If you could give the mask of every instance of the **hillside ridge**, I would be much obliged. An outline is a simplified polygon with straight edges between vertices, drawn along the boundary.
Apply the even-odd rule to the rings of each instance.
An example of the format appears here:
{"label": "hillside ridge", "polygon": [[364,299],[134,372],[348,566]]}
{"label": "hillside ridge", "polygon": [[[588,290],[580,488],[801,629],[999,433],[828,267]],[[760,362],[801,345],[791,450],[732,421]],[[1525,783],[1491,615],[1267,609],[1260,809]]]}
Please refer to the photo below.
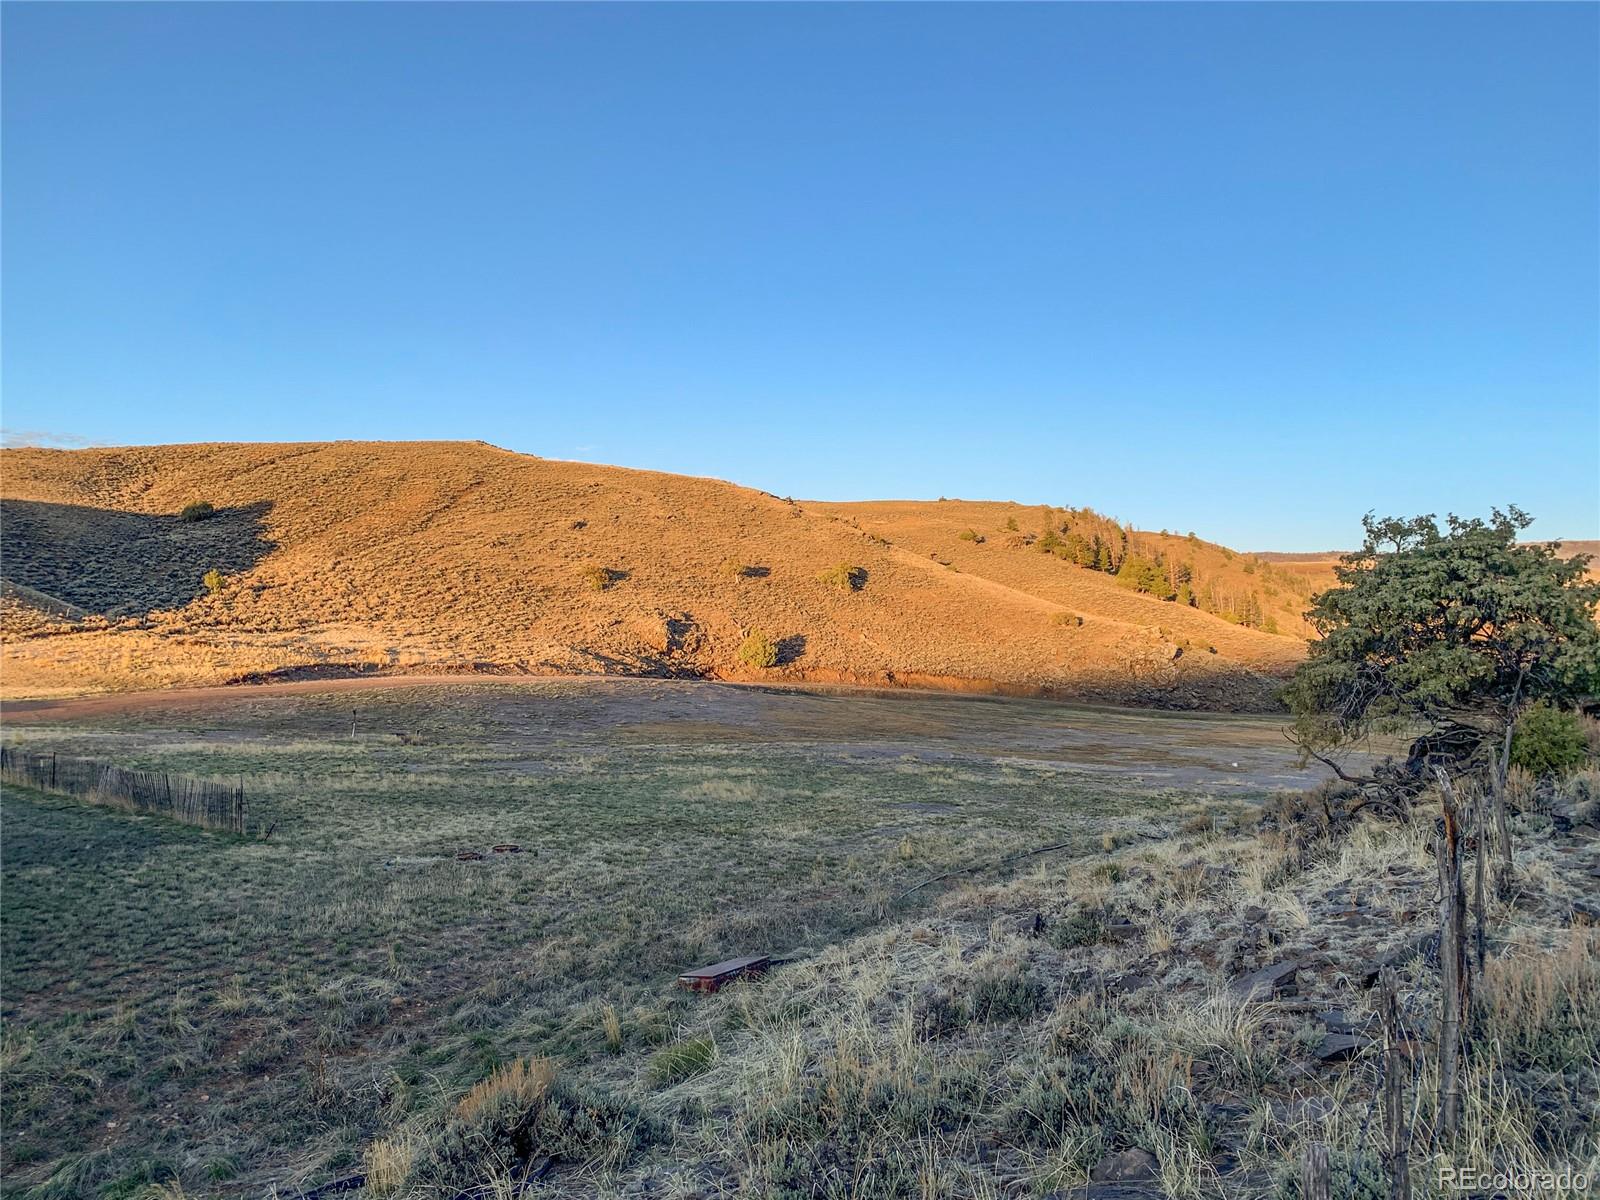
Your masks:
{"label": "hillside ridge", "polygon": [[[1198,538],[1127,530],[1088,510],[967,501],[799,502],[722,480],[545,458],[478,442],[187,443],[179,446],[0,450],[5,586],[1,595],[5,695],[51,695],[363,671],[627,674],[944,686],[1183,707],[1264,708],[1303,651],[1293,579]],[[767,670],[741,664],[738,647],[757,629],[779,644],[779,663]],[[1119,573],[1074,564],[1062,547],[1084,553],[1092,529],[1124,569]],[[1201,608],[1226,602],[1254,608],[1258,629]],[[201,500],[216,508],[211,517],[186,523],[178,514]],[[857,570],[855,585],[818,578],[840,564]],[[1182,576],[1186,604],[1159,597]]]}

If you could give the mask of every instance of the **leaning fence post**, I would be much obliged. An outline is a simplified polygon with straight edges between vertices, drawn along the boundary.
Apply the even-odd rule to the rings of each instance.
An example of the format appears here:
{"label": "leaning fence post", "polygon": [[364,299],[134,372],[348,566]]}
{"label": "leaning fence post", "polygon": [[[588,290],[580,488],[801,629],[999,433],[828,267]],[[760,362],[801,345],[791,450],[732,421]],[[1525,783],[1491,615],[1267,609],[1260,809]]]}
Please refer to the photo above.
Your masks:
{"label": "leaning fence post", "polygon": [[1458,822],[1453,788],[1443,768],[1435,768],[1441,787],[1443,827],[1436,849],[1440,891],[1440,928],[1439,951],[1441,1001],[1439,1039],[1439,1108],[1437,1130],[1442,1137],[1454,1138],[1459,1124],[1459,1064],[1462,1020],[1465,997],[1464,898],[1460,876]]}
{"label": "leaning fence post", "polygon": [[1411,1193],[1408,1157],[1410,1138],[1404,1103],[1405,1068],[1402,1047],[1403,1034],[1400,1022],[1396,980],[1393,968],[1384,967],[1380,974],[1380,1018],[1384,1040],[1384,1075],[1383,1108],[1385,1135],[1383,1158],[1390,1183],[1389,1192],[1390,1200],[1410,1200]]}
{"label": "leaning fence post", "polygon": [[1320,1142],[1312,1142],[1305,1147],[1302,1165],[1302,1200],[1330,1200],[1331,1190],[1327,1144]]}
{"label": "leaning fence post", "polygon": [[1482,789],[1477,787],[1474,821],[1477,836],[1475,864],[1474,893],[1474,944],[1477,976],[1481,982],[1486,962],[1486,942],[1485,919],[1486,895],[1486,865],[1489,852],[1488,808]]}
{"label": "leaning fence post", "polygon": [[1508,717],[1501,754],[1492,771],[1494,814],[1498,844],[1498,855],[1496,889],[1502,899],[1509,898],[1512,890],[1514,874],[1511,839],[1507,814],[1508,775],[1515,723]]}

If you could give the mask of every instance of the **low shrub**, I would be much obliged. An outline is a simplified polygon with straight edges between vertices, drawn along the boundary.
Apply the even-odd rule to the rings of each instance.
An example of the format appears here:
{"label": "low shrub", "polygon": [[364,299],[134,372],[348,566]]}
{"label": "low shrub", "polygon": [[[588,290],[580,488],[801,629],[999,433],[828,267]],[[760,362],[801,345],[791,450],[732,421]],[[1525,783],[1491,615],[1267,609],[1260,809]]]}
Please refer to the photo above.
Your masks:
{"label": "low shrub", "polygon": [[1510,762],[1538,777],[1582,766],[1589,757],[1588,735],[1582,715],[1556,707],[1543,699],[1528,708],[1518,720],[1514,730]]}
{"label": "low shrub", "polygon": [[1053,619],[1055,624],[1064,626],[1079,627],[1083,626],[1084,622],[1084,618],[1079,614],[1067,613],[1057,613]]}
{"label": "low shrub", "polygon": [[766,632],[759,630],[753,630],[745,638],[738,649],[738,659],[751,669],[767,669],[776,665],[778,660],[778,647],[776,641]]}
{"label": "low shrub", "polygon": [[659,1051],[651,1058],[649,1066],[650,1079],[659,1084],[673,1084],[702,1073],[710,1067],[716,1055],[715,1043],[708,1037],[697,1037],[678,1042]]}
{"label": "low shrub", "polygon": [[1024,972],[998,972],[982,976],[974,983],[971,994],[970,1011],[973,1020],[982,1023],[996,1023],[1029,1020],[1045,1007],[1047,998],[1046,989],[1039,980]]}
{"label": "low shrub", "polygon": [[981,544],[986,540],[983,536],[978,534],[974,529],[968,528],[959,535],[959,539],[977,544]]}
{"label": "low shrub", "polygon": [[1089,910],[1078,910],[1049,928],[1049,940],[1059,950],[1096,944],[1104,937],[1104,923],[1099,913]]}
{"label": "low shrub", "polygon": [[858,591],[865,585],[867,574],[863,568],[842,562],[834,565],[817,574],[817,581],[849,591]]}
{"label": "low shrub", "polygon": [[816,1072],[801,1084],[756,1097],[738,1135],[753,1172],[738,1194],[759,1196],[766,1200],[840,1200],[846,1196],[888,1200],[909,1200],[952,1193],[930,1187],[929,1147],[942,1131],[968,1128],[994,1082],[992,1076],[960,1064],[941,1064],[940,1069],[914,1072],[872,1053],[834,1051],[816,1063]]}
{"label": "low shrub", "polygon": [[731,578],[738,579],[746,577],[749,572],[749,566],[738,559],[731,557],[723,560],[719,568],[723,574]]}
{"label": "low shrub", "polygon": [[212,517],[216,510],[210,502],[204,501],[197,501],[184,507],[179,514],[179,521],[186,523],[195,523]]}
{"label": "low shrub", "polygon": [[224,578],[221,572],[215,568],[211,568],[202,576],[202,584],[211,595],[218,595],[224,586]]}
{"label": "low shrub", "polygon": [[628,1101],[557,1079],[550,1060],[538,1059],[501,1068],[464,1096],[437,1127],[420,1137],[415,1149],[400,1159],[384,1181],[392,1186],[399,1168],[407,1167],[402,1194],[452,1195],[482,1182],[486,1163],[512,1169],[547,1156],[600,1169],[615,1168],[638,1149],[660,1138],[660,1126]]}
{"label": "low shrub", "polygon": [[607,568],[597,565],[591,565],[584,568],[581,574],[582,580],[589,589],[596,592],[604,591],[610,586],[613,580],[612,572]]}
{"label": "low shrub", "polygon": [[970,1019],[967,1005],[959,998],[947,991],[930,985],[916,998],[913,1008],[913,1023],[917,1036],[924,1040],[935,1040],[950,1035],[967,1025]]}

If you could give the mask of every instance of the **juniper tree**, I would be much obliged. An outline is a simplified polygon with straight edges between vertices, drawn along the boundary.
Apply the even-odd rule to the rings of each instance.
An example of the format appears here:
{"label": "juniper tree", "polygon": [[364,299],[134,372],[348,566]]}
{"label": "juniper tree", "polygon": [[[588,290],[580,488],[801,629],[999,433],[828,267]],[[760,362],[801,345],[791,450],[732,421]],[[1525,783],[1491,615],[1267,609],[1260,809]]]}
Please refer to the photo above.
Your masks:
{"label": "juniper tree", "polygon": [[1364,517],[1365,544],[1335,569],[1339,584],[1315,597],[1307,618],[1319,635],[1286,692],[1298,745],[1354,783],[1331,756],[1374,732],[1415,733],[1405,772],[1416,779],[1430,760],[1460,764],[1475,757],[1491,766],[1497,790],[1503,787],[1512,729],[1524,708],[1540,699],[1563,706],[1600,691],[1600,630],[1595,623],[1600,584],[1586,579],[1587,556],[1562,557],[1553,544],[1517,544],[1517,535],[1532,523],[1529,515],[1512,505],[1487,521],[1449,516],[1443,529],[1432,514],[1409,519]]}

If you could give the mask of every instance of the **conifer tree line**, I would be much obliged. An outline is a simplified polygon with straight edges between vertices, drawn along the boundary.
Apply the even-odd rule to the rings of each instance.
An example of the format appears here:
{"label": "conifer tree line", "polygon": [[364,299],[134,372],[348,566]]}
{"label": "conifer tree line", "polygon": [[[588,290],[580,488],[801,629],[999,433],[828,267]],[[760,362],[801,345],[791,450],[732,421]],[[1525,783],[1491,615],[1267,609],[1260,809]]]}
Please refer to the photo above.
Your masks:
{"label": "conifer tree line", "polygon": [[[1169,551],[1163,544],[1089,508],[1048,510],[1044,534],[1024,537],[1035,549],[1082,568],[1109,574],[1124,586],[1138,592],[1217,615],[1233,623],[1270,632],[1279,632],[1277,618],[1264,610],[1258,590],[1201,574],[1193,558]],[[1247,558],[1241,566],[1246,574],[1260,574],[1267,597],[1275,596],[1280,589],[1303,595],[1309,590],[1305,581],[1294,573],[1278,571],[1268,563]],[[1192,532],[1185,540],[1198,550],[1205,545]],[[1232,560],[1234,553],[1221,547],[1209,547]]]}

